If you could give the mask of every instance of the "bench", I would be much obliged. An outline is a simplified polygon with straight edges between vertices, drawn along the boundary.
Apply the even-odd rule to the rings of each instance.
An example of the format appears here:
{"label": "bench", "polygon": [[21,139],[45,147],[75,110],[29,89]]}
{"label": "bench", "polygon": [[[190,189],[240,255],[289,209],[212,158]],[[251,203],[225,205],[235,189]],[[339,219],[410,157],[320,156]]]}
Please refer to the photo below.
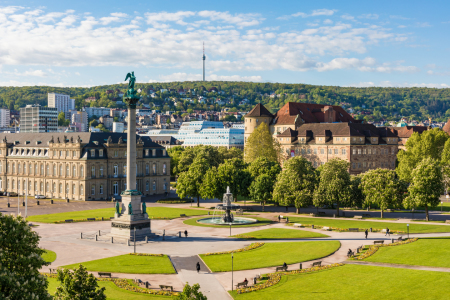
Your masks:
{"label": "bench", "polygon": [[351,232],[359,232],[359,228],[348,228],[348,231]]}
{"label": "bench", "polygon": [[363,217],[371,217],[371,215],[366,213],[367,214],[362,214]]}
{"label": "bench", "polygon": [[167,289],[171,291],[172,293],[173,291],[173,286],[163,285],[159,285],[159,286],[161,290]]}
{"label": "bench", "polygon": [[378,241],[374,241],[374,245],[377,244],[384,244],[384,240],[380,240]]}
{"label": "bench", "polygon": [[327,214],[324,212],[318,212],[317,215],[321,216],[325,216]]}
{"label": "bench", "polygon": [[244,281],[245,282],[241,282],[237,284],[236,285],[237,289],[238,288],[242,286],[243,287],[247,287],[248,282]]}
{"label": "bench", "polygon": [[349,258],[354,256],[354,252],[352,251],[347,253],[347,257]]}
{"label": "bench", "polygon": [[403,241],[403,239],[401,235],[397,240],[398,241]]}
{"label": "bench", "polygon": [[93,218],[87,218],[87,221],[95,221],[97,219]]}
{"label": "bench", "polygon": [[302,227],[302,224],[296,223],[294,223],[293,226],[296,227]]}
{"label": "bench", "polygon": [[186,214],[180,214],[180,217],[186,217]]}
{"label": "bench", "polygon": [[64,223],[69,223],[73,222],[73,219],[69,219],[64,221],[66,222]]}
{"label": "bench", "polygon": [[319,266],[320,268],[322,261],[317,261],[319,262],[314,262],[312,265],[312,267]]}
{"label": "bench", "polygon": [[276,267],[276,272],[283,271],[285,271],[286,272],[288,268],[283,266],[279,267]]}
{"label": "bench", "polygon": [[57,273],[57,269],[55,269],[49,268],[49,270],[50,274],[56,273],[55,274]]}
{"label": "bench", "polygon": [[357,219],[361,219],[364,217],[359,215],[354,215],[354,218]]}
{"label": "bench", "polygon": [[111,278],[111,273],[105,272],[98,272],[98,275],[99,277],[106,276],[110,278]]}

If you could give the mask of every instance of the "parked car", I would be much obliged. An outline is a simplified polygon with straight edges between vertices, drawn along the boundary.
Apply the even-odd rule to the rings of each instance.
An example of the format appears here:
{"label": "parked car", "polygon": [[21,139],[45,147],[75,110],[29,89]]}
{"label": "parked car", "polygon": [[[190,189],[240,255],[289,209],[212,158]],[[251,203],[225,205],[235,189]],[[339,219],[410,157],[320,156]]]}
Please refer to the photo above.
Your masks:
{"label": "parked car", "polygon": [[9,192],[9,196],[14,197],[18,196],[19,195],[15,192]]}
{"label": "parked car", "polygon": [[45,199],[46,197],[47,196],[41,195],[35,195],[35,199]]}

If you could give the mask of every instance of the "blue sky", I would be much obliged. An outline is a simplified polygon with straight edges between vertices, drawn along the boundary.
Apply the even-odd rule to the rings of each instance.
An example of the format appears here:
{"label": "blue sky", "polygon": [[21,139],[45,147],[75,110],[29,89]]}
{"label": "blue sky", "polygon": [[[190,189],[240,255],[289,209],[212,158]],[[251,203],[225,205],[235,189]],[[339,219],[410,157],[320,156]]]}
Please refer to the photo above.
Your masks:
{"label": "blue sky", "polygon": [[57,86],[88,86],[118,83],[124,79],[127,72],[134,70],[138,81],[146,82],[200,80],[202,69],[202,43],[205,42],[206,54],[207,80],[222,80],[299,83],[347,86],[416,86],[450,88],[449,38],[450,26],[449,1],[235,1],[42,1],[0,0],[0,86],[48,85]]}

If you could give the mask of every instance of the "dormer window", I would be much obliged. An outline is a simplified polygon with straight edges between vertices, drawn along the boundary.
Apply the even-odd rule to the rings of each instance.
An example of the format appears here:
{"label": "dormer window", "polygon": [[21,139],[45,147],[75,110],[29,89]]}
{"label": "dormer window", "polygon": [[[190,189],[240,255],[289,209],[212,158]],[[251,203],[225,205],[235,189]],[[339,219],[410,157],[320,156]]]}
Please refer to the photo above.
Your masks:
{"label": "dormer window", "polygon": [[149,154],[149,149],[146,149],[145,152],[145,156],[149,156],[150,152]]}
{"label": "dormer window", "polygon": [[91,153],[91,157],[95,157],[95,149],[91,149],[90,151]]}
{"label": "dormer window", "polygon": [[99,157],[103,157],[103,149],[100,149],[99,152]]}

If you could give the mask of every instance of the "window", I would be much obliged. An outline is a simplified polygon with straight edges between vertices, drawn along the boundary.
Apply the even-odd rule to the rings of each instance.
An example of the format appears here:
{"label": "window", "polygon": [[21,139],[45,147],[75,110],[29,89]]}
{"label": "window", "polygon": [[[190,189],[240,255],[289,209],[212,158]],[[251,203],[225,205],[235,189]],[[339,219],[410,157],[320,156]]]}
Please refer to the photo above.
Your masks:
{"label": "window", "polygon": [[339,150],[338,149],[334,149],[334,153],[335,155],[339,154]]}
{"label": "window", "polygon": [[67,177],[70,176],[70,165],[68,164],[66,164],[66,175]]}
{"label": "window", "polygon": [[360,137],[359,140],[361,143],[363,140],[363,138]]}
{"label": "window", "polygon": [[31,191],[32,191],[32,183],[33,182],[29,181],[28,186],[28,190]]}
{"label": "window", "polygon": [[322,137],[319,137],[318,140],[321,141],[322,141]]}
{"label": "window", "polygon": [[114,176],[117,177],[118,175],[118,165],[114,165],[113,168]]}
{"label": "window", "polygon": [[53,166],[53,174],[51,175],[56,176],[57,174],[57,168],[55,163]]}
{"label": "window", "polygon": [[124,157],[127,157],[127,151],[124,151]]}
{"label": "window", "polygon": [[146,191],[149,191],[149,181],[146,181]]}
{"label": "window", "polygon": [[337,136],[336,141],[340,141],[340,138],[338,137]]}
{"label": "window", "polygon": [[70,156],[69,151],[66,151],[66,157],[69,157]]}
{"label": "window", "polygon": [[13,178],[12,183],[12,188],[14,191],[15,187],[15,181]]}
{"label": "window", "polygon": [[42,181],[40,184],[40,192],[43,193],[44,191],[44,185]]}
{"label": "window", "polygon": [[149,156],[149,149],[146,149],[145,152],[145,156]]}
{"label": "window", "polygon": [[311,154],[311,149],[308,148],[307,150],[307,154]]}
{"label": "window", "polygon": [[38,175],[38,166],[39,165],[35,164],[34,171],[34,175]]}
{"label": "window", "polygon": [[163,166],[163,175],[166,175],[166,163],[164,163]]}
{"label": "window", "polygon": [[103,194],[103,186],[104,185],[100,184],[99,189],[99,194]]}
{"label": "window", "polygon": [[152,167],[153,175],[156,175],[156,165],[154,162]]}
{"label": "window", "polygon": [[2,170],[2,163],[0,161],[0,172],[4,172]]}
{"label": "window", "polygon": [[13,163],[13,166],[12,173],[15,174],[15,163]]}
{"label": "window", "polygon": [[77,166],[73,165],[72,172],[72,176],[75,177],[76,177],[76,167]]}
{"label": "window", "polygon": [[91,195],[95,195],[95,185],[94,183],[91,187]]}
{"label": "window", "polygon": [[152,156],[156,156],[156,149],[152,149]]}
{"label": "window", "polygon": [[63,155],[63,152],[61,151],[59,151],[59,153],[60,159]]}
{"label": "window", "polygon": [[358,150],[354,149],[353,150],[353,155],[356,155],[356,151]]}
{"label": "window", "polygon": [[57,155],[57,153],[54,149],[53,153],[53,157],[56,157]]}
{"label": "window", "polygon": [[90,151],[91,155],[90,153],[91,157],[95,157],[95,149],[91,149]]}
{"label": "window", "polygon": [[314,166],[316,169],[317,165],[317,162],[315,160],[314,162]]}
{"label": "window", "polygon": [[84,168],[82,165],[80,168],[80,177],[84,177]]}
{"label": "window", "polygon": [[118,157],[118,152],[116,149],[114,152],[114,157]]}
{"label": "window", "polygon": [[302,148],[301,151],[302,154],[305,154],[306,152],[306,150]]}
{"label": "window", "polygon": [[361,168],[361,163],[358,163],[358,168]]}
{"label": "window", "polygon": [[324,154],[324,149],[320,149],[320,154]]}
{"label": "window", "polygon": [[367,154],[367,149],[364,148],[363,150],[363,154]]}
{"label": "window", "polygon": [[100,149],[99,152],[99,157],[103,157],[103,149]]}
{"label": "window", "polygon": [[103,165],[101,165],[99,171],[100,174],[98,175],[101,177],[103,177]]}
{"label": "window", "polygon": [[360,156],[361,153],[361,149],[358,149],[358,153]]}
{"label": "window", "polygon": [[375,150],[377,149],[373,149],[373,154],[375,155],[377,151]]}
{"label": "window", "polygon": [[66,191],[65,189],[67,195],[68,193],[69,195],[70,190],[69,189],[69,184],[66,184]]}
{"label": "window", "polygon": [[395,154],[395,148],[392,148],[391,150],[391,154]]}
{"label": "window", "polygon": [[91,177],[94,178],[95,178],[95,166],[92,166],[91,169]]}
{"label": "window", "polygon": [[352,169],[356,169],[356,163],[352,163]]}
{"label": "window", "polygon": [[[17,189],[20,190],[20,180],[18,180],[17,183]],[[48,185],[48,184],[47,183],[47,185]]]}
{"label": "window", "polygon": [[163,186],[164,191],[167,191],[167,183],[165,182]]}
{"label": "window", "polygon": [[346,136],[345,138],[343,138],[344,141],[348,141],[347,140]]}
{"label": "window", "polygon": [[118,183],[116,180],[113,185],[113,191],[114,195],[117,195],[118,193]]}
{"label": "window", "polygon": [[[49,164],[47,164],[46,167],[46,175],[49,176],[50,174],[49,168]],[[20,169],[20,166],[19,167]]]}
{"label": "window", "polygon": [[56,192],[56,183],[53,183],[52,193],[55,192]]}
{"label": "window", "polygon": [[59,185],[59,192],[60,194],[63,193],[63,186],[61,182]]}
{"label": "window", "polygon": [[363,162],[363,167],[366,168],[367,164],[366,162]]}
{"label": "window", "polygon": [[328,149],[328,154],[332,154],[332,149]]}
{"label": "window", "polygon": [[76,193],[76,186],[74,183],[72,186],[72,194],[75,195]]}
{"label": "window", "polygon": [[84,189],[83,185],[80,185],[80,195],[84,195]]}
{"label": "window", "polygon": [[150,165],[146,164],[145,169],[145,174],[148,175],[149,175],[150,171],[149,173],[149,166]]}
{"label": "window", "polygon": [[73,151],[73,157],[74,157],[78,156],[76,155],[76,151]]}
{"label": "window", "polygon": [[356,140],[356,138],[352,138],[352,141],[355,142]]}
{"label": "window", "polygon": [[346,155],[346,149],[342,149],[341,151],[342,155]]}
{"label": "window", "polygon": [[156,191],[156,181],[153,181],[153,191]]}
{"label": "window", "polygon": [[62,176],[63,174],[63,165],[61,164],[60,166],[59,175]]}
{"label": "window", "polygon": [[123,175],[126,176],[127,174],[127,167],[125,164],[123,167]]}
{"label": "window", "polygon": [[317,154],[317,148],[314,149],[314,154],[318,155]]}
{"label": "window", "polygon": [[371,149],[368,149],[368,153],[370,156],[371,153]]}

